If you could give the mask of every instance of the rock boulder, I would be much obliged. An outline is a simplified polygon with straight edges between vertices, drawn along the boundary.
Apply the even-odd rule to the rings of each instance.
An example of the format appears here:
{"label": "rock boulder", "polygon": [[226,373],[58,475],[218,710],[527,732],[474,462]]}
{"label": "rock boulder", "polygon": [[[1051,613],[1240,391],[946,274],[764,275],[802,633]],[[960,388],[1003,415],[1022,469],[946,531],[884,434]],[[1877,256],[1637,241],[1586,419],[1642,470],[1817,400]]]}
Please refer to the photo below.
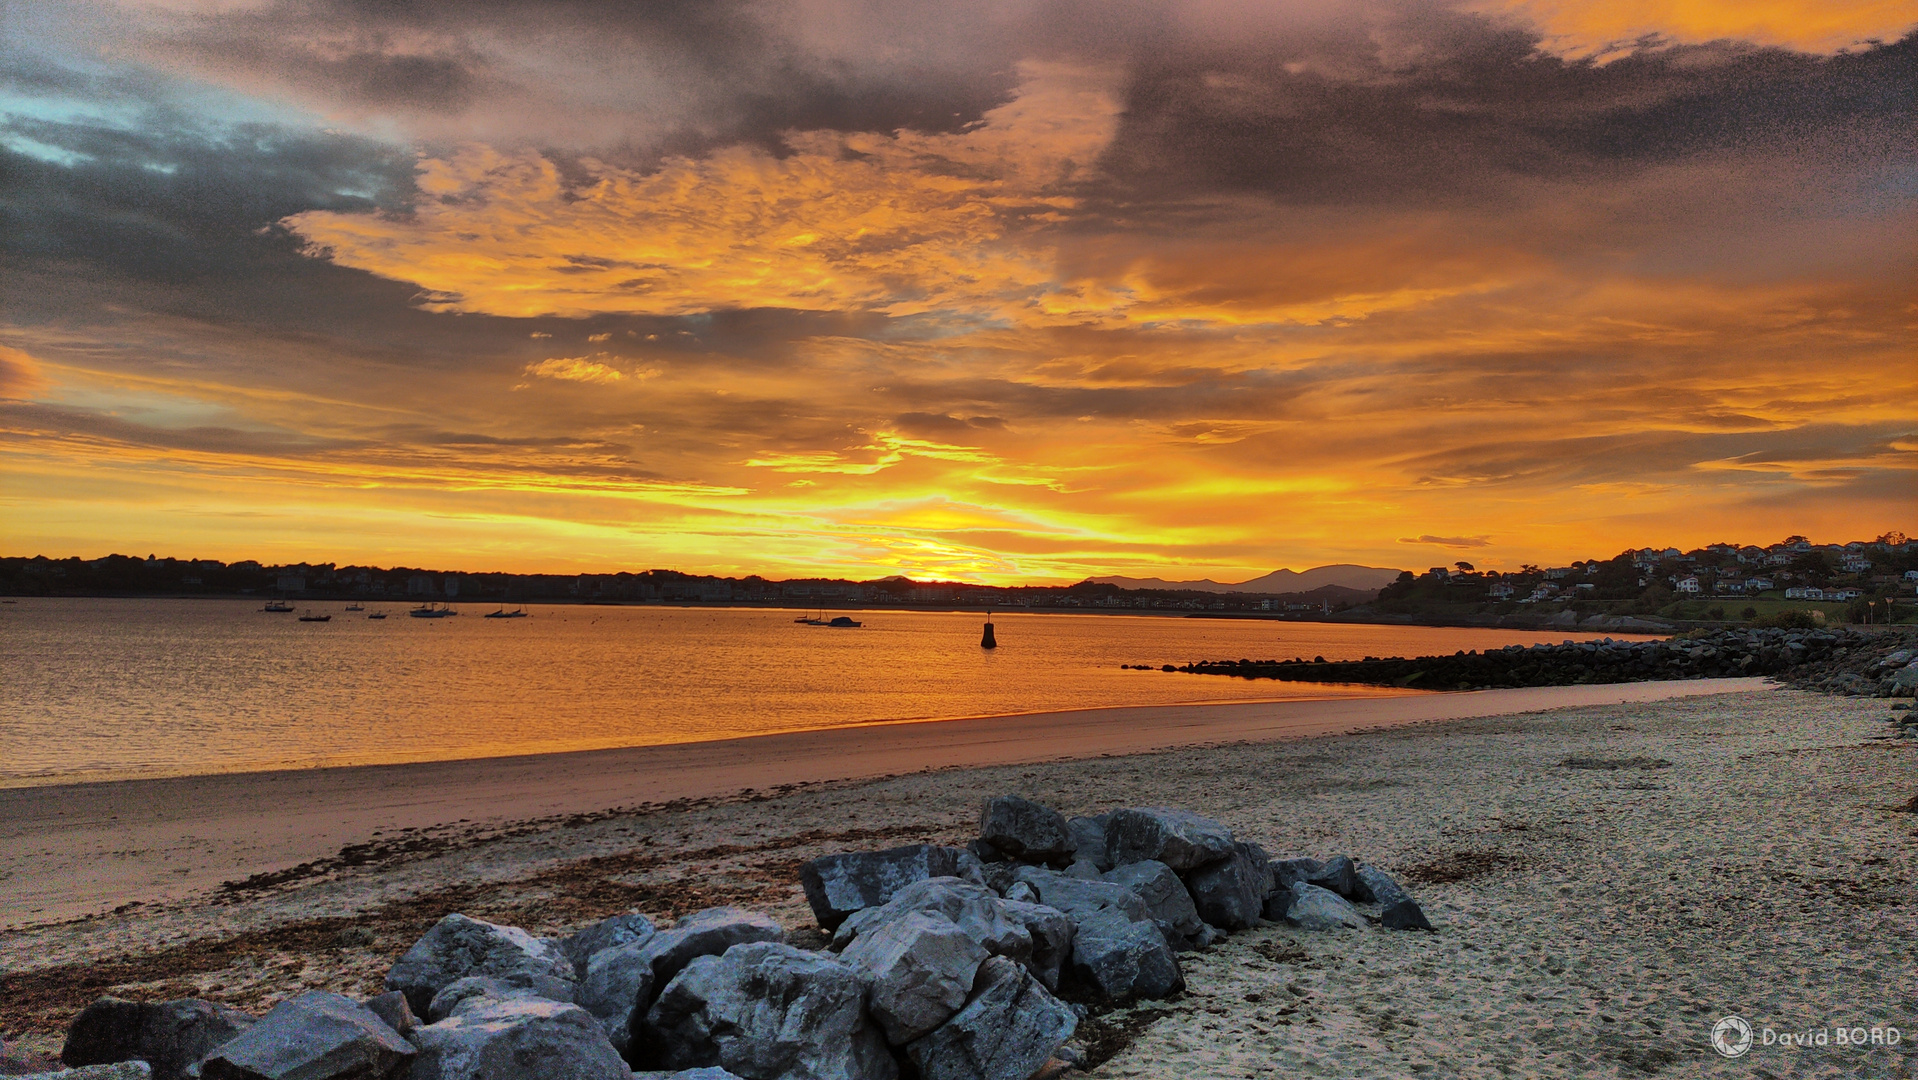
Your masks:
{"label": "rock boulder", "polygon": [[385,981],[386,989],[403,991],[416,1016],[425,1014],[435,994],[450,983],[467,976],[489,976],[505,979],[552,979],[570,983],[575,977],[573,965],[557,947],[518,928],[500,925],[450,913],[409,949],[390,970]]}
{"label": "rock boulder", "polygon": [[415,1055],[415,1047],[364,1005],[337,993],[314,990],[280,1002],[257,1023],[213,1051],[199,1066],[203,1080],[385,1080],[404,1062]]}
{"label": "rock boulder", "polygon": [[981,809],[980,838],[1011,858],[1034,862],[1068,861],[1076,848],[1064,816],[1047,807],[1014,794],[985,799]]}
{"label": "rock boulder", "polygon": [[1393,878],[1374,868],[1360,865],[1356,873],[1364,899],[1381,907],[1381,924],[1390,929],[1412,929],[1433,930],[1432,926],[1420,907]]}
{"label": "rock boulder", "polygon": [[1175,948],[1190,949],[1204,937],[1205,925],[1185,885],[1171,868],[1155,860],[1147,860],[1115,868],[1103,875],[1104,880],[1127,887],[1140,897],[1148,915]]}
{"label": "rock boulder", "polygon": [[767,915],[733,907],[716,907],[695,912],[679,919],[672,928],[659,932],[640,946],[640,954],[653,971],[653,987],[662,987],[698,956],[721,954],[736,944],[784,941],[784,929]]}
{"label": "rock boulder", "polygon": [[833,931],[848,917],[859,911],[885,904],[900,888],[931,878],[960,876],[968,863],[979,857],[956,848],[919,844],[871,852],[854,852],[825,856],[803,864],[800,870],[801,885],[820,927]]}
{"label": "rock boulder", "polygon": [[604,950],[650,939],[656,932],[654,925],[647,917],[634,911],[601,920],[559,941],[559,949],[574,965],[576,979],[583,981],[592,956]]}
{"label": "rock boulder", "polygon": [[1183,988],[1185,982],[1175,954],[1156,924],[1149,920],[1134,921],[1116,909],[1105,908],[1073,915],[1074,933],[1069,968],[1076,980],[1105,1000],[1124,1001],[1142,998],[1163,998]]}
{"label": "rock boulder", "polygon": [[529,997],[509,1000],[474,998],[445,1019],[416,1029],[411,1039],[419,1051],[404,1075],[405,1080],[572,1080],[630,1080],[631,1072],[591,1015],[578,1006]]}
{"label": "rock boulder", "polygon": [[1187,872],[1184,881],[1199,915],[1207,923],[1231,932],[1257,926],[1267,896],[1273,889],[1273,875],[1262,851],[1252,845],[1236,844],[1231,855],[1221,861]]}
{"label": "rock boulder", "polygon": [[70,1066],[104,1065],[138,1059],[149,1064],[156,1080],[178,1080],[189,1066],[254,1024],[255,1018],[230,1007],[195,999],[181,999],[160,1003],[140,1003],[104,996],[83,1009],[70,1026],[60,1060]]}
{"label": "rock boulder", "polygon": [[775,942],[738,944],[721,956],[698,957],[666,986],[645,1019],[646,1049],[652,1063],[680,1069],[717,1065],[749,1080],[804,1077],[808,1080],[894,1080],[898,1070],[883,1037],[865,1013],[865,991],[859,974],[839,960]]}
{"label": "rock boulder", "polygon": [[1106,830],[1107,859],[1114,867],[1149,860],[1161,861],[1179,873],[1227,859],[1234,852],[1232,831],[1216,821],[1185,811],[1161,808],[1115,810],[1107,817]]}
{"label": "rock boulder", "polygon": [[1362,916],[1348,901],[1334,892],[1306,882],[1298,882],[1289,887],[1293,896],[1284,913],[1285,921],[1304,929],[1322,931],[1343,928],[1357,929],[1365,925]]}
{"label": "rock boulder", "polygon": [[906,1048],[923,1080],[1028,1080],[1076,1030],[1076,1015],[1017,964],[997,957],[981,965],[974,994],[964,1007],[939,1027]]}
{"label": "rock boulder", "polygon": [[942,915],[911,912],[864,933],[841,954],[840,960],[864,976],[868,989],[868,1010],[894,1046],[911,1042],[942,1024],[966,1003],[979,967],[988,957],[988,952]]}

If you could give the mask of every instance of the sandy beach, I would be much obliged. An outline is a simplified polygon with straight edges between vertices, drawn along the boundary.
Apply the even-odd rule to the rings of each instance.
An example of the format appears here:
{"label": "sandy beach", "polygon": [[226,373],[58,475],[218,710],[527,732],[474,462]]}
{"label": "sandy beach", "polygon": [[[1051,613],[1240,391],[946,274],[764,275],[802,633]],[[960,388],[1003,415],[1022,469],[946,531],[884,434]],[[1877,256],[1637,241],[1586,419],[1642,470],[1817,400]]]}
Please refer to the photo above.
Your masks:
{"label": "sandy beach", "polygon": [[[795,876],[799,862],[826,852],[918,841],[965,842],[982,794],[1016,790],[1074,814],[1127,805],[1177,805],[1216,817],[1276,853],[1355,854],[1403,878],[1424,903],[1438,933],[1308,932],[1268,925],[1186,958],[1188,993],[1106,1018],[1095,1032],[1114,1053],[1095,1077],[1411,1076],[1912,1075],[1914,898],[1912,742],[1885,740],[1885,701],[1824,696],[1728,680],[1406,697],[1371,701],[1126,710],[868,728],[603,754],[0,791],[4,1031],[30,1049],[58,1048],[54,1030],[97,993],[209,997],[256,1010],[305,987],[367,992],[426,925],[452,909],[550,934],[629,907],[663,918],[721,902],[762,908],[796,931],[811,925]],[[1731,1013],[1782,1032],[1891,1024],[1907,1033],[1899,1048],[1764,1048],[1725,1062],[1706,1043],[1712,1022]]]}

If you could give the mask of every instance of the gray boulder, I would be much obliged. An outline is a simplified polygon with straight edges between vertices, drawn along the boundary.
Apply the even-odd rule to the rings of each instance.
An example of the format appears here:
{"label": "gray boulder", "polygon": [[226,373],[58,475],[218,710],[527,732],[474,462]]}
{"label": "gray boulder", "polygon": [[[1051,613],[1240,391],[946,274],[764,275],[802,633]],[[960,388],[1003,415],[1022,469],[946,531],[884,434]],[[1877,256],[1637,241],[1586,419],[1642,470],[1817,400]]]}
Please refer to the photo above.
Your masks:
{"label": "gray boulder", "polygon": [[60,1060],[66,1065],[79,1067],[139,1060],[148,1063],[156,1080],[178,1080],[188,1067],[256,1022],[254,1017],[229,1007],[195,999],[181,999],[160,1003],[142,1003],[104,996],[83,1009],[69,1027]]}
{"label": "gray boulder", "polygon": [[149,1064],[145,1061],[136,1059],[116,1063],[82,1066],[77,1068],[27,1074],[11,1074],[11,1080],[147,1080],[154,1075]]}
{"label": "gray boulder", "polygon": [[1100,815],[1095,817],[1080,816],[1068,819],[1066,823],[1067,831],[1073,842],[1075,857],[1081,859],[1089,859],[1103,872],[1113,868],[1108,855],[1106,840],[1106,822],[1109,815]]}
{"label": "gray boulder", "polygon": [[1199,915],[1207,923],[1228,931],[1248,929],[1257,925],[1267,896],[1273,889],[1273,875],[1261,851],[1252,845],[1238,844],[1232,854],[1224,860],[1189,872],[1183,878]]}
{"label": "gray boulder", "polygon": [[1216,821],[1185,811],[1162,808],[1119,809],[1111,813],[1106,822],[1107,858],[1114,867],[1147,860],[1156,860],[1182,872],[1226,859],[1234,852],[1232,831]]}
{"label": "gray boulder", "polygon": [[385,1080],[396,1068],[415,1054],[415,1047],[364,1005],[337,993],[316,990],[282,1001],[251,1027],[214,1050],[199,1065],[203,1080]]}
{"label": "gray boulder", "polygon": [[1129,888],[1140,897],[1148,914],[1175,949],[1190,949],[1205,937],[1205,925],[1185,885],[1171,868],[1154,859],[1115,868],[1104,875],[1104,880]]}
{"label": "gray boulder", "polygon": [[1067,876],[1079,878],[1083,880],[1100,880],[1102,872],[1097,864],[1089,859],[1076,859],[1061,872]]}
{"label": "gray boulder", "polygon": [[1271,865],[1275,881],[1275,887],[1285,887],[1297,882],[1310,880],[1324,873],[1324,864],[1315,859],[1303,857],[1290,857],[1272,861]]}
{"label": "gray boulder", "polygon": [[1024,961],[1027,968],[1048,990],[1057,990],[1064,967],[1069,959],[1074,932],[1072,921],[1068,915],[1049,906],[1006,899],[1003,903],[1003,910],[1008,917],[1024,927],[1032,943],[1030,955]]}
{"label": "gray boulder", "polygon": [[865,932],[839,958],[865,978],[868,989],[868,1010],[894,1046],[911,1042],[942,1024],[966,1003],[980,965],[990,954],[942,915],[911,912]]}
{"label": "gray boulder", "polygon": [[736,944],[784,941],[784,929],[767,915],[732,907],[716,907],[695,912],[679,919],[671,929],[659,932],[640,946],[640,954],[653,971],[653,987],[662,987],[698,956],[721,954]]}
{"label": "gray boulder", "polygon": [[836,950],[849,946],[862,932],[913,911],[943,915],[988,952],[1023,962],[1031,956],[1032,938],[1023,924],[1008,915],[1005,902],[987,887],[955,878],[933,878],[904,887],[884,905],[857,913],[839,927],[832,944]]}
{"label": "gray boulder", "polygon": [[666,986],[644,1020],[649,1056],[668,1069],[718,1065],[748,1080],[894,1080],[898,1070],[883,1037],[865,1014],[865,991],[859,974],[839,960],[774,942],[739,944],[720,956],[698,957]]}
{"label": "gray boulder", "polygon": [[1133,921],[1149,921],[1150,917],[1145,902],[1134,890],[1125,885],[1102,879],[1087,880],[1036,867],[1020,867],[1018,880],[1027,884],[1034,890],[1041,904],[1074,915],[1102,909],[1118,910]]}
{"label": "gray boulder", "polygon": [[1075,978],[1107,1001],[1123,1001],[1141,998],[1162,998],[1184,988],[1183,976],[1175,954],[1155,923],[1149,920],[1134,921],[1116,909],[1104,908],[1072,916],[1075,929],[1069,966]]}
{"label": "gray boulder", "polygon": [[656,985],[654,969],[646,950],[649,939],[637,939],[597,952],[591,957],[576,1000],[602,1024],[614,1048],[626,1055],[631,1047],[633,1022],[650,1006]]}
{"label": "gray boulder", "polygon": [[403,1076],[410,1080],[630,1080],[631,1072],[592,1016],[579,1006],[530,997],[515,999],[472,999],[443,1021],[417,1028],[411,1037],[419,1052]]}
{"label": "gray boulder", "polygon": [[981,810],[980,839],[1012,858],[1036,862],[1064,861],[1073,854],[1075,847],[1064,816],[1052,809],[1016,795],[1007,795],[985,799]]}
{"label": "gray boulder", "polygon": [[[501,979],[489,976],[469,976],[450,983],[433,996],[425,1012],[428,1022],[437,1022],[458,1011],[470,1000],[509,1000],[536,999],[571,1003],[572,984],[546,977]],[[556,988],[565,992],[564,998],[552,992]]]}
{"label": "gray boulder", "polygon": [[632,1074],[632,1080],[746,1080],[731,1072],[716,1066],[674,1071],[637,1071]]}
{"label": "gray boulder", "polygon": [[403,993],[396,991],[389,991],[365,1000],[363,1004],[391,1028],[403,1036],[409,1033],[418,1023],[418,1019],[412,1011]]}
{"label": "gray boulder", "polygon": [[1293,896],[1283,915],[1287,922],[1307,930],[1325,931],[1343,927],[1357,929],[1364,925],[1363,918],[1354,906],[1338,894],[1307,882],[1298,882],[1289,887]]}
{"label": "gray boulder", "polygon": [[1340,855],[1323,863],[1318,874],[1306,878],[1307,882],[1333,892],[1349,900],[1362,899],[1358,876],[1358,864],[1351,857]]}
{"label": "gray boulder", "polygon": [[1028,1080],[1076,1030],[1076,1014],[1018,965],[999,957],[983,964],[978,975],[977,988],[970,1001],[940,1027],[908,1046],[907,1051],[924,1080]]}
{"label": "gray boulder", "polygon": [[1381,909],[1381,924],[1390,929],[1414,929],[1433,930],[1432,926],[1420,907],[1393,878],[1369,866],[1361,865],[1356,872],[1364,901],[1378,904]]}
{"label": "gray boulder", "polygon": [[386,977],[385,988],[403,992],[415,1014],[425,1014],[435,994],[452,982],[467,976],[549,978],[571,983],[575,974],[571,961],[551,943],[515,927],[503,926],[450,913],[432,928],[396,962]]}
{"label": "gray boulder", "polygon": [[650,939],[656,932],[656,928],[647,917],[636,912],[630,912],[601,920],[559,941],[560,950],[574,966],[575,978],[584,981],[591,957],[604,950]]}
{"label": "gray boulder", "polygon": [[957,848],[919,844],[871,852],[852,852],[821,857],[803,864],[800,870],[801,885],[819,926],[833,931],[848,917],[861,910],[885,904],[902,887],[931,878],[964,876],[968,866],[977,866],[977,856]]}

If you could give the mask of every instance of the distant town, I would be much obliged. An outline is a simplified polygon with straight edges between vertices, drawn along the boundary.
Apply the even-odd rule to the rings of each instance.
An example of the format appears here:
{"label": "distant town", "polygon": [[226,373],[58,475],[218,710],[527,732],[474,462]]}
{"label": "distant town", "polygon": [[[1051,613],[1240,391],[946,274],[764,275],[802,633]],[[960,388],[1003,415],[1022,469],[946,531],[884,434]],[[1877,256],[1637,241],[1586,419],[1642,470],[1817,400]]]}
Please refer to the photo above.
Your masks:
{"label": "distant town", "polygon": [[[144,556],[0,558],[0,593],[12,596],[256,596],[307,601],[380,599],[411,602],[720,604],[798,607],[973,607],[1166,611],[1226,616],[1468,624],[1623,625],[1638,622],[1718,622],[1759,620],[1790,610],[1815,613],[1818,621],[1911,621],[1918,613],[1918,545],[1894,531],[1869,540],[1817,545],[1798,535],[1765,546],[1719,543],[1688,551],[1672,548],[1629,549],[1609,559],[1580,560],[1564,566],[1523,566],[1516,571],[1478,570],[1469,562],[1402,572],[1380,590],[1330,583],[1302,592],[1237,591],[1229,584],[1166,581],[1138,589],[1092,578],[1074,585],[1005,587],[891,576],[873,579],[726,577],[660,569],[582,574],[520,574],[308,563],[286,564]],[[1380,568],[1340,566],[1349,581],[1380,580]]]}

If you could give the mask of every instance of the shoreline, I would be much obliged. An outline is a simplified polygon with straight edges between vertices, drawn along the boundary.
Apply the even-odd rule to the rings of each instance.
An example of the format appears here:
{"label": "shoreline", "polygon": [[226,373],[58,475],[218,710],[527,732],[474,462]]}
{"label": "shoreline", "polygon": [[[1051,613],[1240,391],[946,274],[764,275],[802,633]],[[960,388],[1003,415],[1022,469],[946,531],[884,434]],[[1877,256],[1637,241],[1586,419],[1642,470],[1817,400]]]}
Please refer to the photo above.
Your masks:
{"label": "shoreline", "polygon": [[354,844],[373,852],[442,843],[429,837],[737,794],[783,793],[803,786],[940,770],[1080,760],[1238,743],[1259,743],[1440,721],[1768,689],[1760,679],[1720,679],[1277,702],[1104,708],[955,720],[891,722],[697,743],[466,760],[127,780],[0,789],[0,904],[14,929],[98,915],[135,902],[145,905],[176,903],[212,893],[226,883],[308,869],[323,874]]}

